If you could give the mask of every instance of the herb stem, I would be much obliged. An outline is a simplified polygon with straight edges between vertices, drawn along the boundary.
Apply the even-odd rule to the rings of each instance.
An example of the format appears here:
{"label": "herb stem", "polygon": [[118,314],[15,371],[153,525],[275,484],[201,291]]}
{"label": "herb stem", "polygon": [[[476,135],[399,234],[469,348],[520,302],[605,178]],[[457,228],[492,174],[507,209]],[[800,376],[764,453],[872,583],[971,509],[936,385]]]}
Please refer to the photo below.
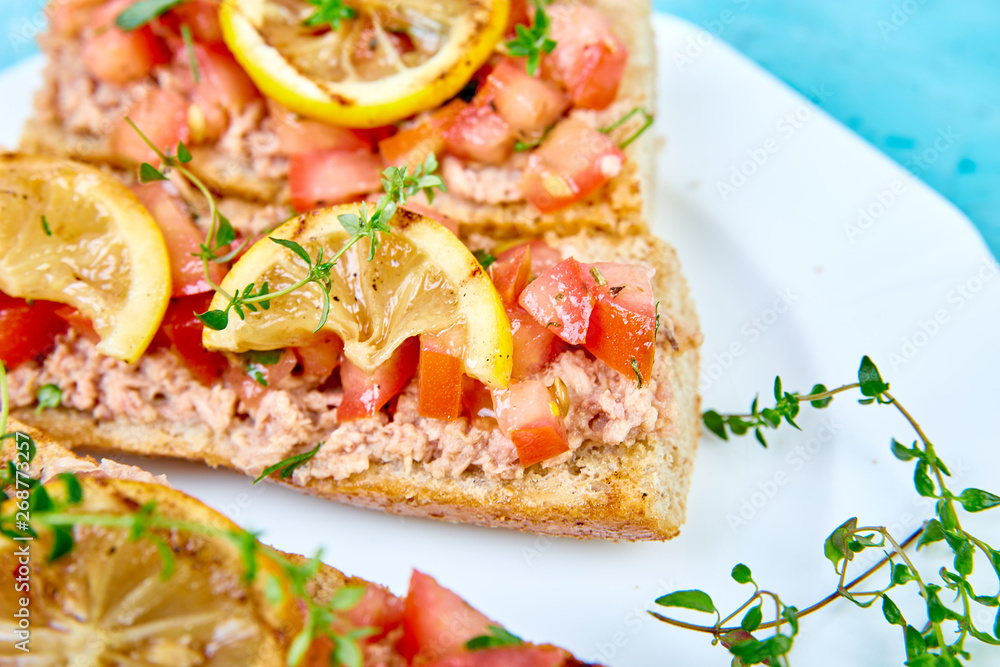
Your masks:
{"label": "herb stem", "polygon": [[[801,618],[820,610],[835,600],[841,597],[841,589],[849,591],[861,583],[891,561],[890,556],[886,556],[866,571],[844,586],[838,586],[838,590],[833,592],[823,599],[798,612],[797,617]],[[729,632],[741,630],[741,626],[722,627],[718,624],[714,626],[706,626],[689,623],[664,616],[654,611],[648,611],[651,615],[667,624],[686,629],[713,635],[717,639]],[[905,540],[897,545],[895,541],[891,540],[894,547],[905,559],[904,550],[919,538],[923,531],[922,527],[913,533]],[[763,623],[757,629],[762,630],[777,628],[780,624],[780,613],[777,620]],[[868,530],[878,530],[869,528]]]}

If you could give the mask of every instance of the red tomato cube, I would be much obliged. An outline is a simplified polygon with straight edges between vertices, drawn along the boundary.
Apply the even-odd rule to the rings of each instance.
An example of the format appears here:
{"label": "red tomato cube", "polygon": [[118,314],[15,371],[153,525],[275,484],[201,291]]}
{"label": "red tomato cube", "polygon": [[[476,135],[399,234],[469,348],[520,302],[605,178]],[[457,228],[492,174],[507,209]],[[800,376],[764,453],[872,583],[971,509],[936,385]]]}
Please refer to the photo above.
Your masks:
{"label": "red tomato cube", "polygon": [[629,376],[640,375],[642,383],[649,379],[654,363],[656,319],[654,298],[650,280],[651,270],[646,267],[613,263],[582,265],[590,288],[596,297],[585,348],[615,370]]}
{"label": "red tomato cube", "polygon": [[292,205],[300,212],[347,202],[381,189],[382,163],[378,156],[367,150],[347,151],[332,150],[297,154],[291,157],[289,179]]}
{"label": "red tomato cube", "polygon": [[341,364],[341,380],[343,387],[343,400],[337,410],[338,421],[346,421],[373,416],[403,389],[416,372],[419,360],[419,339],[415,337],[406,340],[395,350],[390,358],[369,375],[345,358]]}
{"label": "red tomato cube", "polygon": [[488,104],[478,104],[474,101],[472,105],[462,110],[451,125],[444,132],[445,151],[462,159],[488,164],[499,165],[505,163],[511,156],[516,138],[512,129],[504,119]]}
{"label": "red tomato cube", "polygon": [[488,76],[484,87],[476,96],[492,105],[513,131],[524,137],[537,137],[560,118],[569,106],[570,100],[556,85],[527,74],[524,59],[503,58]]}
{"label": "red tomato cube", "polygon": [[539,323],[570,344],[581,344],[585,342],[594,301],[594,297],[585,283],[579,262],[570,257],[542,273],[523,290],[517,302]]}
{"label": "red tomato cube", "polygon": [[513,342],[512,380],[521,380],[526,379],[545,369],[559,353],[566,349],[566,344],[548,328],[541,325],[522,308],[518,307],[508,312],[511,325]]}
{"label": "red tomato cube", "polygon": [[563,421],[547,387],[540,381],[513,382],[508,389],[493,391],[494,407],[499,427],[513,442],[518,452],[521,464],[526,467],[570,450]]}
{"label": "red tomato cube", "polygon": [[578,4],[552,6],[548,11],[550,22],[550,36],[557,44],[553,52],[544,58],[545,71],[555,80],[565,86],[575,106],[592,109],[604,109],[614,101],[628,60],[628,47],[612,32],[609,20],[595,9]]}
{"label": "red tomato cube", "polygon": [[62,305],[46,301],[35,301],[30,305],[24,300],[0,293],[0,359],[8,369],[12,369],[50,350],[54,346],[56,337],[68,329],[68,323],[55,313]]}
{"label": "red tomato cube", "polygon": [[398,646],[401,655],[413,665],[415,657],[419,655],[422,660],[430,661],[455,651],[461,651],[470,639],[487,634],[492,623],[487,617],[474,609],[460,597],[442,586],[429,576],[414,569],[404,607],[403,636]]}
{"label": "red tomato cube", "polygon": [[420,335],[421,344],[418,375],[419,379],[418,399],[420,416],[448,420],[456,420],[462,413],[462,393],[463,364],[461,359],[449,353],[447,346],[435,335]]}
{"label": "red tomato cube", "polygon": [[497,259],[489,268],[489,275],[495,286],[508,311],[516,307],[519,296],[527,285],[531,277],[532,262],[530,244],[524,244],[509,251]]}
{"label": "red tomato cube", "polygon": [[553,212],[585,198],[621,172],[625,158],[624,153],[604,134],[575,119],[568,119],[559,123],[536,150],[532,152],[527,166],[522,175],[521,188],[525,198],[543,213]]}

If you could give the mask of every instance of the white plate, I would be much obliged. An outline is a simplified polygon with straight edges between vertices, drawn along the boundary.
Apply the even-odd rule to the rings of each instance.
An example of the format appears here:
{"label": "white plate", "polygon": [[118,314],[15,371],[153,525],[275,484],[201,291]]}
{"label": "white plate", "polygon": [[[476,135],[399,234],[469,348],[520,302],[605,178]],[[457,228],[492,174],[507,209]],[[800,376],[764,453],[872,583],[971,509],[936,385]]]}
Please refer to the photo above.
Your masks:
{"label": "white plate", "polygon": [[[955,474],[954,490],[976,485],[997,491],[1000,458],[991,429],[999,395],[994,377],[1000,372],[1000,284],[996,265],[972,226],[956,209],[795,93],[707,33],[673,18],[657,16],[661,100],[656,128],[666,139],[660,154],[657,232],[677,245],[698,304],[706,336],[702,383],[704,406],[743,412],[756,392],[769,395],[774,375],[780,373],[789,389],[852,382],[862,354],[871,354],[903,403],[920,419]],[[655,597],[670,590],[699,587],[711,593],[722,610],[736,607],[744,591],[728,578],[733,564],[746,562],[759,583],[802,609],[835,589],[835,577],[821,550],[824,538],[837,524],[856,514],[864,523],[890,525],[904,538],[931,512],[912,490],[912,466],[895,461],[888,452],[889,438],[913,439],[905,423],[890,408],[863,408],[844,398],[822,413],[806,411],[800,420],[804,432],[775,433],[766,452],[751,438],[729,443],[703,438],[690,496],[688,524],[680,537],[664,545],[583,542],[396,517],[333,505],[267,485],[251,488],[244,477],[173,462],[142,462],[247,527],[265,531],[266,540],[283,549],[308,554],[322,546],[328,563],[404,592],[411,567],[431,573],[519,635],[568,647],[582,659],[616,665],[728,664],[727,654],[703,636],[661,625],[645,614]],[[839,602],[806,620],[792,656],[799,665],[898,665],[904,660],[899,631],[885,624],[878,609],[863,611]],[[40,74],[37,59],[1,74],[0,144],[14,145]],[[1000,542],[995,516],[974,522],[995,546]],[[922,624],[917,612],[897,594],[904,611]],[[993,617],[982,613],[978,625],[990,628]],[[871,212],[859,224],[859,208]]]}

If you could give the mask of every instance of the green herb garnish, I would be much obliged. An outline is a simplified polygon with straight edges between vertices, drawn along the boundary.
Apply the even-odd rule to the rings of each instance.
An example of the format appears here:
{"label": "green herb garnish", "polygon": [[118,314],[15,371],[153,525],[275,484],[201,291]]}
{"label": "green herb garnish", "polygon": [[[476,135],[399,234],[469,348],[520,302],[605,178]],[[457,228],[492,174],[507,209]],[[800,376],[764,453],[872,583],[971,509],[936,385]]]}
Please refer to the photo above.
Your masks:
{"label": "green herb garnish", "polygon": [[38,389],[37,394],[37,402],[36,413],[40,413],[43,410],[49,408],[55,408],[60,406],[62,398],[62,390],[56,384],[45,384]]}
{"label": "green herb garnish", "polygon": [[186,0],[141,0],[127,8],[119,14],[116,20],[116,25],[123,30],[130,31],[141,27],[184,2]]}
{"label": "green herb garnish", "polygon": [[280,471],[279,478],[285,479],[291,476],[295,469],[311,459],[316,455],[323,443],[321,441],[316,447],[309,451],[299,454],[291,456],[273,465],[268,467],[254,480],[253,484],[256,484],[272,474]]}
{"label": "green herb garnish", "polygon": [[473,253],[475,257],[484,270],[486,270],[496,261],[496,257],[486,250],[480,249]]}
{"label": "green herb garnish", "polygon": [[317,7],[317,9],[314,14],[304,21],[304,25],[311,27],[320,26],[324,24],[328,24],[332,30],[336,31],[340,30],[342,21],[352,19],[356,17],[356,11],[352,8],[344,5],[342,0],[308,0],[309,3]]}
{"label": "green herb garnish", "polygon": [[609,134],[625,124],[633,117],[640,113],[643,117],[643,124],[634,132],[618,144],[620,149],[624,149],[642,135],[653,123],[655,119],[654,115],[643,107],[635,107],[615,122],[598,130],[602,133]]}
{"label": "green herb garnish", "polygon": [[[706,427],[723,439],[753,432],[764,447],[763,429],[778,429],[783,421],[797,428],[794,420],[803,402],[822,410],[839,394],[858,389],[862,405],[892,405],[912,427],[918,437],[910,448],[892,438],[889,448],[898,460],[915,463],[914,485],[919,495],[934,500],[935,516],[904,541],[898,541],[885,526],[860,526],[856,516],[842,523],[824,540],[823,551],[839,578],[836,591],[803,611],[784,603],[776,593],[759,588],[747,566],[739,563],[731,573],[737,583],[755,587],[749,598],[732,613],[722,618],[707,594],[699,590],[675,592],[655,600],[659,606],[684,608],[716,614],[716,621],[711,627],[686,623],[650,611],[653,616],[665,623],[710,634],[734,655],[734,664],[788,665],[788,654],[799,631],[799,620],[841,597],[864,609],[879,603],[885,621],[902,629],[907,666],[956,666],[971,658],[964,645],[971,638],[993,646],[1000,645],[1000,614],[990,629],[975,625],[983,607],[990,616],[1000,604],[998,595],[978,594],[970,577],[978,554],[1000,579],[1000,552],[962,527],[957,509],[976,514],[1000,506],[1000,496],[977,488],[967,488],[957,495],[946,486],[950,473],[921,426],[891,393],[874,363],[866,355],[860,365],[857,382],[829,390],[818,383],[808,395],[783,392],[780,378],[775,378],[775,407],[758,410],[758,399],[754,398],[749,415],[723,415],[711,410],[702,415]],[[917,549],[934,542],[944,542],[952,554],[937,571],[941,583],[932,582],[927,573],[921,572],[905,550],[914,543]],[[889,594],[913,582],[927,621],[911,624]],[[885,554],[875,565],[848,582],[848,568],[856,555],[872,548]],[[889,583],[864,592],[856,590],[859,584],[885,565],[890,567]],[[762,622],[765,597],[774,602],[774,620]],[[773,629],[772,635],[760,640],[751,633]],[[942,600],[944,590],[953,601],[953,607]],[[742,615],[739,625],[728,625]]]}
{"label": "green herb garnish", "polygon": [[520,645],[523,644],[523,640],[500,626],[492,625],[488,625],[488,634],[475,637],[466,642],[466,648],[471,651],[475,651],[480,650],[499,647]]}
{"label": "green herb garnish", "polygon": [[530,27],[520,24],[516,24],[516,37],[504,43],[508,52],[511,56],[527,58],[527,73],[533,77],[538,71],[542,53],[550,54],[558,44],[548,36],[549,28],[549,21],[542,3],[535,1],[536,9],[533,21]]}
{"label": "green herb garnish", "polygon": [[180,29],[183,41],[188,55],[189,65],[195,84],[200,83],[201,77],[191,31],[187,24],[183,24]]}
{"label": "green herb garnish", "polygon": [[41,215],[41,223],[42,229],[46,236],[52,237],[52,232],[48,221],[45,215]]}

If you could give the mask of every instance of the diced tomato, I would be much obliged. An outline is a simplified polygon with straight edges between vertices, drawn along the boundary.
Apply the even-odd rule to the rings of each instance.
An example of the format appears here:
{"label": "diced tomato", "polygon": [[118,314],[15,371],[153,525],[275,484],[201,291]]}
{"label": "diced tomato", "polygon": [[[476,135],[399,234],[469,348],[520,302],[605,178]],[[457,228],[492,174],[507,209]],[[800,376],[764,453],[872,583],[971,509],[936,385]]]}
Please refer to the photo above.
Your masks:
{"label": "diced tomato", "polygon": [[594,299],[584,280],[580,264],[574,258],[569,258],[542,273],[521,292],[518,302],[536,321],[570,344],[581,344],[585,342]]}
{"label": "diced tomato", "polygon": [[524,59],[504,58],[496,66],[487,79],[484,87],[477,96],[489,101],[514,132],[524,137],[537,137],[560,118],[570,104],[569,98],[553,84],[532,76],[527,73]]}
{"label": "diced tomato", "polygon": [[451,354],[447,344],[433,334],[420,335],[419,383],[418,394],[419,414],[424,417],[448,420],[455,420],[462,414],[462,388],[463,364],[461,359]]}
{"label": "diced tomato", "polygon": [[568,119],[559,123],[536,150],[531,153],[528,164],[522,175],[521,188],[525,198],[543,213],[549,213],[583,199],[622,171],[625,158],[624,153],[604,134],[575,119]]}
{"label": "diced tomato", "polygon": [[177,51],[175,69],[177,76],[190,87],[192,104],[189,118],[192,140],[196,143],[217,139],[223,135],[233,118],[243,111],[248,105],[259,98],[260,94],[250,78],[228,50],[224,43],[209,45],[195,44],[193,48],[198,66],[199,80],[195,82],[187,49],[183,47]]}
{"label": "diced tomato", "polygon": [[427,664],[422,667],[560,667],[566,665],[578,665],[582,664],[573,660],[571,655],[564,650],[553,646],[538,646],[526,644],[511,646],[506,646],[466,652],[445,657]]}
{"label": "diced tomato", "polygon": [[291,157],[289,179],[292,203],[296,210],[304,212],[317,208],[347,202],[378,190],[382,187],[381,182],[382,163],[379,156],[367,150],[347,151],[333,150],[297,154]]}
{"label": "diced tomato", "polygon": [[442,586],[429,576],[414,569],[404,607],[403,636],[398,646],[401,655],[414,665],[414,657],[419,655],[422,659],[433,660],[457,650],[463,649],[466,642],[473,638],[487,634],[492,623],[487,617],[474,609],[460,597]]}
{"label": "diced tomato", "polygon": [[98,6],[102,4],[105,0],[64,0],[60,2],[51,2],[43,9],[48,18],[50,32],[60,37],[75,37],[91,22]]}
{"label": "diced tomato", "polygon": [[229,367],[228,359],[221,353],[207,350],[202,343],[204,325],[195,317],[195,313],[202,313],[208,310],[213,294],[205,293],[172,300],[160,328],[169,340],[171,345],[182,357],[187,367],[197,379],[207,386],[218,381]]}
{"label": "diced tomato", "polygon": [[303,118],[270,100],[268,105],[278,139],[280,152],[286,156],[317,151],[340,150],[344,151],[371,150],[373,145],[369,136],[362,131],[327,124],[319,121]]}
{"label": "diced tomato", "polygon": [[507,311],[511,324],[513,343],[512,368],[512,380],[525,379],[545,369],[557,355],[566,348],[566,344],[553,333],[553,329],[540,324],[521,307]]}
{"label": "diced tomato", "polygon": [[0,292],[0,359],[8,369],[12,369],[52,349],[57,336],[65,332],[70,325],[55,313],[62,305],[46,301],[34,301],[30,306],[25,300],[9,296]]}
{"label": "diced tomato", "polygon": [[494,407],[498,424],[502,432],[512,440],[518,452],[521,465],[526,467],[563,453],[569,450],[564,423],[547,387],[540,381],[512,382],[508,389],[493,391]]}
{"label": "diced tomato", "polygon": [[55,314],[69,324],[70,326],[95,343],[99,342],[100,337],[94,329],[92,321],[77,309],[71,306],[63,305],[55,310]]}
{"label": "diced tomato", "polygon": [[337,415],[339,421],[346,421],[373,416],[392,398],[401,391],[416,372],[419,361],[419,339],[415,337],[407,340],[397,348],[389,359],[369,375],[345,358],[341,364],[341,380],[343,387],[343,400],[338,408]]}
{"label": "diced tomato", "polygon": [[555,80],[565,86],[575,106],[590,109],[604,109],[614,101],[628,60],[628,47],[613,33],[609,20],[596,9],[578,4],[567,4],[550,7],[548,11],[550,22],[550,37],[557,45],[553,52],[544,58],[545,71]]}
{"label": "diced tomato", "polygon": [[[179,141],[189,140],[188,120],[188,102],[182,95],[172,90],[158,88],[153,90],[128,113],[131,119],[153,144],[165,152],[169,151],[174,152]],[[136,163],[148,162],[154,164],[158,164],[158,159],[153,151],[149,148],[136,131],[125,122],[123,118],[117,120],[110,131],[109,146],[112,152],[121,157]]]}
{"label": "diced tomato", "polygon": [[322,382],[326,380],[339,365],[343,349],[343,341],[334,334],[324,334],[319,336],[313,341],[305,345],[301,345],[294,350],[302,366],[304,375]]}
{"label": "diced tomato", "polygon": [[536,239],[525,244],[521,244],[508,249],[497,255],[497,261],[505,260],[514,254],[518,252],[523,245],[527,245],[531,247],[531,272],[534,277],[553,267],[563,260],[562,254],[558,249],[554,248],[541,239]]}
{"label": "diced tomato", "polygon": [[187,0],[161,17],[161,22],[175,33],[180,34],[182,24],[188,26],[195,41],[202,44],[215,44],[223,41],[223,36],[219,20],[219,3],[207,0]]}
{"label": "diced tomato", "polygon": [[378,632],[371,637],[369,641],[378,639],[403,623],[405,604],[404,600],[394,595],[384,588],[375,584],[367,584],[365,594],[357,604],[348,612],[347,617],[353,628],[375,628]]}
{"label": "diced tomato", "polygon": [[505,253],[502,258],[498,258],[489,268],[489,274],[504,304],[508,311],[516,307],[519,296],[527,285],[531,277],[531,244],[523,244]]}
{"label": "diced tomato", "polygon": [[[656,320],[654,299],[650,279],[650,268],[614,263],[582,265],[591,290],[597,295],[585,346],[596,357],[618,372],[634,377],[637,369],[644,382],[649,378],[652,370],[655,353],[655,338]],[[605,285],[598,285],[592,269],[602,277]]]}
{"label": "diced tomato", "polygon": [[529,0],[511,0],[510,5],[510,12],[508,22],[508,27],[506,33],[509,37],[516,34],[516,25],[522,25],[529,26],[531,22],[531,15],[529,12]]}
{"label": "diced tomato", "polygon": [[227,384],[235,390],[238,398],[251,409],[258,406],[268,388],[273,388],[290,375],[298,360],[294,352],[290,349],[283,349],[276,363],[270,365],[256,364],[254,370],[262,375],[261,379],[267,384],[261,384],[258,378],[251,375],[244,364],[230,364],[224,374]]}
{"label": "diced tomato", "polygon": [[493,410],[493,399],[489,388],[481,382],[473,378],[463,376],[463,411],[469,418],[472,425],[483,430],[491,430],[496,428],[495,414]]}
{"label": "diced tomato", "polygon": [[444,145],[447,152],[460,158],[490,164],[503,164],[511,156],[516,138],[511,126],[487,103],[480,103],[479,92],[472,104],[461,111],[453,122],[444,132]]}
{"label": "diced tomato", "polygon": [[379,141],[378,148],[386,165],[395,166],[408,165],[411,171],[423,162],[430,153],[440,156],[445,147],[444,133],[453,123],[462,111],[468,107],[468,103],[456,98],[433,113],[427,119],[415,126]]}
{"label": "diced tomato", "polygon": [[149,26],[126,32],[115,25],[115,20],[122,11],[133,4],[135,0],[115,0],[102,7],[94,13],[89,24],[94,33],[83,41],[82,62],[90,74],[104,82],[121,85],[140,79],[148,75],[155,66],[168,63],[171,55],[164,42],[157,37]]}
{"label": "diced tomato", "polygon": [[[164,182],[132,185],[132,191],[151,214],[162,232],[171,262],[172,296],[179,297],[210,291],[211,287],[205,278],[203,264],[200,258],[192,255],[200,251],[200,246],[204,241],[204,235],[196,226],[181,201],[170,194]],[[226,272],[224,266],[210,261],[209,272],[216,285],[221,281]]]}

